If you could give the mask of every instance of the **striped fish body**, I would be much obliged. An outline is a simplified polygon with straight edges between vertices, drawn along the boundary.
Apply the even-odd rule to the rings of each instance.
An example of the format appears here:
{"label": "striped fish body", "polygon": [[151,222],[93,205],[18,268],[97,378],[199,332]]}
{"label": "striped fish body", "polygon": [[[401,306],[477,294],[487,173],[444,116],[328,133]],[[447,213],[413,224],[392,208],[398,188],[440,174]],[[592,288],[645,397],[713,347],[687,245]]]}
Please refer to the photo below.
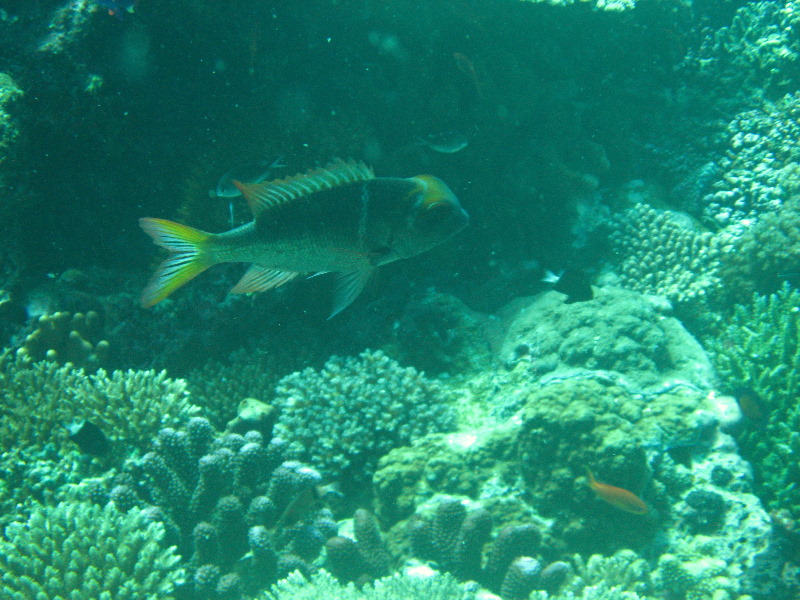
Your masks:
{"label": "striped fish body", "polygon": [[422,253],[452,237],[467,225],[468,217],[455,196],[441,180],[427,175],[408,178],[376,178],[364,164],[338,161],[324,168],[274,182],[251,184],[236,183],[253,211],[254,221],[222,234],[211,234],[161,219],[140,219],[141,225],[154,241],[174,253],[159,268],[144,291],[142,300],[144,307],[153,305],[211,265],[228,262],[245,262],[253,264],[232,291],[237,294],[263,291],[282,284],[301,274],[334,272],[338,274],[333,315],[343,309],[360,293],[374,269],[383,264]]}

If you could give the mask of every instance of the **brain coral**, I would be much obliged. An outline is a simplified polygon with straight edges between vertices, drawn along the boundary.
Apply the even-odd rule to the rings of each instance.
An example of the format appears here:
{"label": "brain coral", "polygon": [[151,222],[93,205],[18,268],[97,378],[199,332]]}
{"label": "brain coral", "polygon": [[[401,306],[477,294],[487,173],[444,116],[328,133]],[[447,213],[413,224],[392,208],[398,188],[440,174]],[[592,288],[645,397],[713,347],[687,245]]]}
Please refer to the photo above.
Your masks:
{"label": "brain coral", "polygon": [[57,600],[95,600],[100,599],[139,600],[143,598],[160,599],[172,598],[173,587],[183,580],[183,571],[175,566],[178,560],[173,548],[164,548],[160,543],[165,534],[162,525],[150,520],[143,511],[134,508],[122,515],[111,505],[101,508],[94,505],[69,502],[53,507],[38,507],[25,522],[16,522],[6,526],[4,538],[0,539],[0,564],[3,597],[16,600],[46,598]]}
{"label": "brain coral", "polygon": [[315,465],[326,475],[338,475],[345,472],[355,477],[373,471],[378,459],[392,449],[407,444],[427,433],[454,429],[455,415],[445,388],[412,368],[405,368],[379,351],[365,351],[356,358],[332,357],[320,371],[309,368],[282,378],[276,389],[276,404],[281,411],[274,433],[288,442],[288,454]]}

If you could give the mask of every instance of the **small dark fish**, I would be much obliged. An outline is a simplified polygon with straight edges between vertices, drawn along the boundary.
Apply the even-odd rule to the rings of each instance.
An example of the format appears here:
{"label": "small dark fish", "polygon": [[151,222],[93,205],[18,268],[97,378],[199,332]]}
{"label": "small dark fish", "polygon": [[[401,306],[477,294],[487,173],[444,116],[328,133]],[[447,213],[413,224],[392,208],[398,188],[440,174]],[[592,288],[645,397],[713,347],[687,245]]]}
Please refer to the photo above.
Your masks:
{"label": "small dark fish", "polygon": [[553,284],[552,289],[567,296],[565,304],[588,301],[594,299],[593,289],[587,276],[582,272],[569,269],[558,274],[547,271],[542,281]]}
{"label": "small dark fish", "polygon": [[466,55],[458,52],[454,52],[453,57],[457,67],[467,78],[475,91],[480,98],[485,100],[486,96],[481,85],[477,75],[477,71],[472,62]]}
{"label": "small dark fish", "polygon": [[740,388],[734,392],[735,397],[742,413],[749,422],[758,427],[762,427],[766,424],[767,416],[763,401],[759,397],[751,388]]}
{"label": "small dark fish", "polygon": [[257,184],[271,178],[273,171],[279,168],[283,168],[287,166],[281,163],[282,157],[278,157],[271,160],[264,160],[235,167],[227,171],[219,180],[215,189],[209,191],[209,197],[230,198],[241,196],[241,191],[234,183],[234,180],[244,184]]}
{"label": "small dark fish", "polygon": [[430,134],[424,138],[418,138],[418,144],[423,145],[436,152],[450,154],[458,152],[468,146],[469,142],[465,135],[459,131],[454,130]]}
{"label": "small dark fish", "polygon": [[88,421],[80,418],[65,426],[69,433],[69,439],[76,443],[81,452],[94,456],[105,456],[111,449],[111,445],[108,439],[99,427]]}

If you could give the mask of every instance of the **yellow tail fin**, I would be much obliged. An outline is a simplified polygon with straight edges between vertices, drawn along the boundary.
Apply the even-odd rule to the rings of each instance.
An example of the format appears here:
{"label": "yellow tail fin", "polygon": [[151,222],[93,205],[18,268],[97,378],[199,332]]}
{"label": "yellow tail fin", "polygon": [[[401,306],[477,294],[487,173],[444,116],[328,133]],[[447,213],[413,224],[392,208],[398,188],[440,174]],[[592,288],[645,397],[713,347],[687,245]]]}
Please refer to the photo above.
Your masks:
{"label": "yellow tail fin", "polygon": [[141,301],[142,307],[152,307],[213,264],[207,251],[207,246],[213,235],[188,226],[167,220],[152,218],[141,218],[139,223],[143,230],[152,237],[154,243],[169,250],[172,254],[161,263],[143,291]]}

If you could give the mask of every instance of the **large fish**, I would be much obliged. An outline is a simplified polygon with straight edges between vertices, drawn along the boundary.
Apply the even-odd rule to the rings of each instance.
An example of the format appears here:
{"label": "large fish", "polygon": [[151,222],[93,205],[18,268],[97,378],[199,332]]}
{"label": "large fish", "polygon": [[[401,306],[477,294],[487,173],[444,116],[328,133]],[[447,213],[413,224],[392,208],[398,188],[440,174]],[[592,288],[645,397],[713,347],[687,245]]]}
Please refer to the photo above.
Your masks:
{"label": "large fish", "polygon": [[212,265],[230,262],[245,262],[253,264],[233,289],[232,293],[260,292],[279,286],[302,274],[335,272],[337,276],[332,316],[344,309],[358,296],[377,266],[417,255],[445,241],[467,226],[468,216],[451,190],[438,178],[428,175],[405,178],[375,177],[373,171],[362,163],[337,160],[325,167],[276,181],[253,184],[236,183],[253,211],[254,221],[218,235],[166,220],[150,218],[140,219],[140,225],[156,243],[172,253],[158,268],[143,292],[142,306],[152,306]]}

